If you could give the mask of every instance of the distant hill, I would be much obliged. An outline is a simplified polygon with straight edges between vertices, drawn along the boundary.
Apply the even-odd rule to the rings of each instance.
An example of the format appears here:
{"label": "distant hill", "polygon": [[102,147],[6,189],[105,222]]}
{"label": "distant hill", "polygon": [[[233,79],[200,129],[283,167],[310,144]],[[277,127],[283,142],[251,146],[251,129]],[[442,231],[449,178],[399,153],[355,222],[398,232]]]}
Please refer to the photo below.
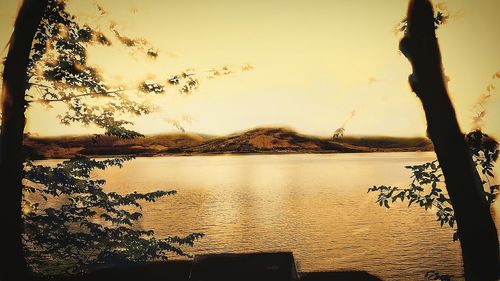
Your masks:
{"label": "distant hill", "polygon": [[97,139],[93,136],[89,136],[37,137],[25,137],[24,142],[24,147],[26,152],[32,159],[55,158],[67,158],[76,155],[98,156],[121,155],[137,155],[152,156],[173,148],[190,147],[204,142],[210,137],[201,135],[191,134],[167,134],[163,135],[152,135],[141,138],[129,139],[121,139],[116,137],[106,136],[102,136]]}
{"label": "distant hill", "polygon": [[45,138],[35,137],[26,137],[24,143],[27,154],[33,159],[50,158],[66,158],[76,155],[99,156],[122,155],[152,156],[159,155],[173,155],[221,154],[264,153],[332,153],[394,151],[423,151],[432,150],[432,144],[427,138],[363,137],[345,137],[334,140],[300,134],[290,129],[284,128],[258,128],[243,132],[221,137],[217,137],[194,134],[169,134],[148,136],[129,140],[105,136],[95,140],[90,136],[58,137]]}

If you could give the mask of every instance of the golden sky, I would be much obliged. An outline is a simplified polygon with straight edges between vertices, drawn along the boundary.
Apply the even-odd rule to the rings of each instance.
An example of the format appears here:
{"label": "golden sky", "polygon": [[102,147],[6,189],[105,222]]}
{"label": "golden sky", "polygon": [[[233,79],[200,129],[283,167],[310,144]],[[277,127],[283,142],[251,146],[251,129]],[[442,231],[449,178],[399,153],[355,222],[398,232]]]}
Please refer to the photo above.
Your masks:
{"label": "golden sky", "polygon": [[[199,74],[213,67],[231,65],[236,69],[247,63],[255,66],[253,70],[211,80],[202,79],[200,88],[190,96],[181,96],[174,91],[150,101],[158,107],[154,114],[136,119],[135,129],[145,133],[158,133],[175,130],[169,120],[192,119],[183,124],[188,131],[212,134],[224,134],[259,126],[288,126],[305,133],[328,136],[355,112],[354,117],[346,123],[346,134],[366,135],[425,136],[425,119],[419,102],[408,86],[407,79],[411,69],[407,61],[397,50],[399,40],[393,29],[405,14],[407,2],[403,0],[365,1],[343,0],[213,0],[167,1],[69,0],[68,9],[82,20],[106,28],[110,21],[115,21],[122,34],[147,38],[160,50],[158,61],[152,61],[118,46],[90,48],[89,62],[99,67],[109,80],[132,84],[147,77],[164,78],[187,68],[194,68]],[[500,79],[492,80],[492,75],[500,69],[500,0],[450,0],[445,2],[452,16],[448,24],[439,28],[438,34],[441,45],[446,75],[450,77],[449,88],[463,131],[470,130],[474,103],[491,82],[500,88]],[[75,125],[68,127],[59,124],[56,117],[61,108],[48,110],[40,106],[34,106],[29,110],[27,130],[42,135],[93,133],[95,128]],[[0,46],[5,46],[10,34],[18,5],[17,1],[3,1],[0,5]],[[488,106],[484,130],[500,137],[500,93],[494,93]],[[96,2],[109,13],[105,17],[97,18]]]}

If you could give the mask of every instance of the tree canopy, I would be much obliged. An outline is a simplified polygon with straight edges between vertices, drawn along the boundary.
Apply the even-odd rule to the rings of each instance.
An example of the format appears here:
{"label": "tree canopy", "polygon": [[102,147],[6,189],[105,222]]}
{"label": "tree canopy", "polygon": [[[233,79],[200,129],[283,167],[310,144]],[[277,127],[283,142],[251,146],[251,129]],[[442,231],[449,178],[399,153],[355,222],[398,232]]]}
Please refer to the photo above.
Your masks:
{"label": "tree canopy", "polygon": [[[166,260],[169,253],[181,256],[190,256],[183,250],[183,245],[192,246],[196,240],[202,237],[203,233],[193,233],[183,236],[156,237],[153,230],[136,229],[134,223],[141,219],[141,201],[153,202],[161,198],[175,194],[176,190],[160,190],[148,193],[122,194],[104,191],[105,180],[92,178],[92,172],[97,169],[103,170],[113,166],[120,167],[133,156],[99,160],[78,156],[52,166],[45,166],[26,160],[23,173],[24,197],[22,206],[24,226],[23,240],[29,265],[34,272],[44,274],[65,272],[79,274],[97,266],[104,265],[143,262],[149,260]],[[66,0],[49,0],[35,35],[27,69],[25,109],[32,103],[41,103],[50,108],[53,103],[63,103],[67,109],[58,119],[67,126],[78,122],[85,125],[93,124],[104,130],[104,134],[121,138],[141,137],[142,133],[126,128],[133,123],[126,117],[152,113],[150,106],[142,101],[145,96],[164,93],[166,87],[172,87],[181,94],[189,94],[199,87],[196,71],[188,69],[181,73],[168,76],[163,82],[146,80],[131,88],[109,85],[98,69],[88,64],[87,50],[90,45],[98,45],[109,49],[116,42],[140,52],[147,58],[155,60],[159,54],[146,39],[138,38],[129,38],[120,33],[114,24],[107,27],[115,40],[99,30],[78,22],[76,17],[66,12]],[[229,66],[209,70],[211,78],[232,74]],[[96,9],[105,15],[103,8],[97,5]],[[99,134],[94,141],[99,141]]]}
{"label": "tree canopy", "polygon": [[[171,88],[184,95],[192,93],[199,87],[199,78],[201,74],[190,68],[184,71],[166,76],[160,81],[145,79],[137,85],[128,86],[120,85],[114,85],[105,79],[99,69],[88,64],[88,46],[95,45],[110,48],[115,44],[119,44],[138,52],[146,59],[155,60],[160,54],[145,38],[129,38],[118,31],[117,25],[113,23],[106,27],[97,28],[78,21],[76,17],[66,12],[66,0],[50,0],[35,36],[29,63],[26,101],[27,105],[34,102],[40,103],[50,107],[52,103],[64,103],[67,109],[64,113],[59,116],[59,120],[66,125],[77,123],[88,125],[92,124],[104,130],[104,134],[126,138],[142,136],[139,132],[126,128],[133,123],[126,116],[136,116],[152,113],[152,107],[143,101],[147,95],[165,93],[166,88]],[[213,78],[228,75],[234,72],[229,65],[221,66],[208,70],[209,78]],[[104,16],[106,13],[101,6],[96,5],[97,16]],[[251,70],[252,66],[247,64],[245,69]]]}

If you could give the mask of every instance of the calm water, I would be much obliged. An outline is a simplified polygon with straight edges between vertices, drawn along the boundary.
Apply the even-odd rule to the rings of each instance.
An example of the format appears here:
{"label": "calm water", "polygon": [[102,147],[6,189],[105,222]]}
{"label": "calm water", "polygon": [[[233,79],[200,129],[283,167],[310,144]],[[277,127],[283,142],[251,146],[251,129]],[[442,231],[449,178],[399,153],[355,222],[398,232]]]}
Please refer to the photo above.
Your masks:
{"label": "calm water", "polygon": [[442,273],[462,274],[459,242],[452,242],[452,231],[448,227],[440,228],[433,214],[417,207],[407,208],[406,204],[396,206],[388,210],[375,204],[376,194],[367,194],[367,187],[380,184],[406,186],[409,181],[409,172],[402,166],[428,161],[434,158],[434,153],[382,153],[360,154],[205,156],[177,157],[138,158],[125,164],[122,169],[114,168],[97,172],[95,176],[107,179],[106,189],[124,193],[136,191],[145,192],[161,189],[174,189],[178,191],[177,195],[161,199],[155,203],[145,204],[144,216],[137,226],[155,230],[158,236],[181,235],[193,232],[203,232],[207,235],[190,251],[194,254],[203,253],[261,251],[292,251],[297,261],[299,269],[303,271],[335,270],[346,269],[365,270],[386,280],[423,280],[426,271],[436,270]]}

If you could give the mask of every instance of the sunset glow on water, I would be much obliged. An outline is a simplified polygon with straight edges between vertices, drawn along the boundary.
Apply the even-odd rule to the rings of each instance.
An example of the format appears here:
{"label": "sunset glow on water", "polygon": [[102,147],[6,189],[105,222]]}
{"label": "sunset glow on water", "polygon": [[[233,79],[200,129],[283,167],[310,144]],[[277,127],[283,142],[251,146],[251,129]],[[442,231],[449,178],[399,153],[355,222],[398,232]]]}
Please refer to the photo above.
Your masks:
{"label": "sunset glow on water", "polygon": [[[112,168],[95,173],[95,177],[107,179],[106,190],[127,193],[136,191],[147,192],[159,189],[177,190],[177,194],[143,206],[144,217],[134,227],[154,230],[157,236],[184,235],[193,232],[202,232],[207,235],[197,243],[193,249],[188,249],[192,254],[229,252],[292,251],[301,271],[338,270],[342,269],[365,270],[386,280],[404,280],[411,275],[416,280],[424,280],[425,272],[432,270],[450,274],[462,275],[460,244],[452,241],[452,230],[448,227],[440,227],[433,212],[416,207],[407,208],[406,204],[397,204],[389,209],[380,207],[375,203],[376,195],[367,192],[368,187],[384,184],[404,186],[408,184],[410,174],[405,165],[421,163],[434,159],[432,152],[412,153],[372,153],[368,154],[284,155],[200,156],[138,158],[126,163],[122,169]],[[57,160],[46,160],[39,163],[53,163]]]}

